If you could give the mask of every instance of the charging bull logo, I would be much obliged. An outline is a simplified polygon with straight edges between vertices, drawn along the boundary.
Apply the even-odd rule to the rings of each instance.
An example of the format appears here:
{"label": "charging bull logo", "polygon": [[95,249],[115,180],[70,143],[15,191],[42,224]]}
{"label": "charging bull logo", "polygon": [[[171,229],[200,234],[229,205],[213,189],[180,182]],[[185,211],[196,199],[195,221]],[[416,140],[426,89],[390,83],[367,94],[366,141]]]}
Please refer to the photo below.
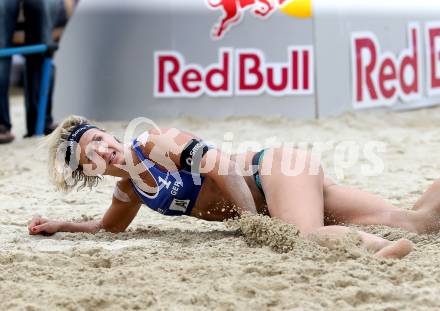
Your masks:
{"label": "charging bull logo", "polygon": [[210,9],[223,11],[220,21],[213,27],[212,38],[217,40],[222,38],[227,31],[229,30],[235,25],[239,24],[243,18],[244,13],[249,10],[252,11],[253,15],[259,18],[264,19],[268,18],[278,7],[282,13],[296,17],[305,18],[311,17],[312,11],[311,0],[231,0],[213,0],[206,0],[206,4]]}

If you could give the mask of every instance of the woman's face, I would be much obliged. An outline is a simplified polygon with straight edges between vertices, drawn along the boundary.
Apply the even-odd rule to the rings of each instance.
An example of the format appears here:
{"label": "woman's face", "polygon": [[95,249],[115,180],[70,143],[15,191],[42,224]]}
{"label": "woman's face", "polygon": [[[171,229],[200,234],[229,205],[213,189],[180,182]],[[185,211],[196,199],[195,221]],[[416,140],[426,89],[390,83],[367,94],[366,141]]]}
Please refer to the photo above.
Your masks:
{"label": "woman's face", "polygon": [[80,159],[79,164],[82,165],[84,173],[88,176],[93,176],[111,174],[111,171],[115,169],[115,164],[123,164],[124,162],[123,145],[117,141],[115,137],[110,134],[95,128],[92,128],[84,133],[80,139],[79,143],[80,151]]}

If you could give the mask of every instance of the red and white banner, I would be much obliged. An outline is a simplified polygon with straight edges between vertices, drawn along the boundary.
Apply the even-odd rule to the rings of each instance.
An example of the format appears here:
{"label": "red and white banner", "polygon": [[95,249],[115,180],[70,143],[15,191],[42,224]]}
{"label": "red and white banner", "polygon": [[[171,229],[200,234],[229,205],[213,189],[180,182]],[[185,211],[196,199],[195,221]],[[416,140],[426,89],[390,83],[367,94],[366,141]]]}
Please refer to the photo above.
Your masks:
{"label": "red and white banner", "polygon": [[[424,52],[423,51],[422,37],[419,23],[408,23],[407,36],[408,46],[400,51],[397,55],[389,51],[382,51],[380,42],[375,34],[371,32],[351,32],[352,92],[352,104],[354,109],[389,106],[396,104],[399,100],[403,102],[415,102],[426,96],[440,95],[440,23],[427,23],[425,27]],[[424,72],[426,72],[426,85],[423,85]]]}

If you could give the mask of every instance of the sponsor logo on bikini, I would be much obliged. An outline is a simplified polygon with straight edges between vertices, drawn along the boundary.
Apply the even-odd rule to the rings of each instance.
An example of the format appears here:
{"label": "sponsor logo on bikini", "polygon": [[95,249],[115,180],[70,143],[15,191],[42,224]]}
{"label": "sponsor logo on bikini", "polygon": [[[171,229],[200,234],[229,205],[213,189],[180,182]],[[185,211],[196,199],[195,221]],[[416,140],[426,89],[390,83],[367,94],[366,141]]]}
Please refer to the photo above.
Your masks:
{"label": "sponsor logo on bikini", "polygon": [[175,211],[177,211],[185,213],[187,209],[190,202],[190,200],[186,200],[178,199],[175,198],[170,205],[169,209]]}

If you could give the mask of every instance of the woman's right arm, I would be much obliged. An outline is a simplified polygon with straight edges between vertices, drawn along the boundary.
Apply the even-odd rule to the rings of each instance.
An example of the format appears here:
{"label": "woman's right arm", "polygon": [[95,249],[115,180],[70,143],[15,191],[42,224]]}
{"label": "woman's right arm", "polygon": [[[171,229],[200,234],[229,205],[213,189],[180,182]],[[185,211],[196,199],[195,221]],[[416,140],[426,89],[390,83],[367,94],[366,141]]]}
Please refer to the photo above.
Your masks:
{"label": "woman's right arm", "polygon": [[136,215],[141,205],[141,204],[137,196],[132,189],[131,182],[127,179],[123,179],[117,183],[110,208],[106,212],[102,218],[94,220],[82,222],[74,222],[50,220],[44,218],[40,216],[35,216],[32,220],[28,227],[30,235],[41,234],[52,234],[58,232],[82,232],[95,233],[102,229],[114,233],[123,232],[130,224]]}
{"label": "woman's right arm", "polygon": [[102,228],[102,224],[101,219],[77,223],[75,222],[51,220],[44,218],[39,215],[35,215],[28,226],[29,234],[34,235],[42,234],[45,235],[49,235],[53,234],[57,232],[84,232],[93,233],[97,232]]}

